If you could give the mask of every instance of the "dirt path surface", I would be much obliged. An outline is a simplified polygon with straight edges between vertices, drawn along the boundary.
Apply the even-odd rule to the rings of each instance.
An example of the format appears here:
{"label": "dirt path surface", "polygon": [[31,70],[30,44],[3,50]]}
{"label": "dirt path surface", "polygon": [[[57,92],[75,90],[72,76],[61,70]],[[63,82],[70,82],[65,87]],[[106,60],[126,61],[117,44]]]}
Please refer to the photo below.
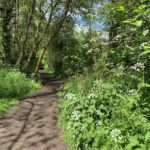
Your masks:
{"label": "dirt path surface", "polygon": [[0,118],[0,150],[67,150],[65,143],[64,143],[60,134],[60,130],[57,125],[58,105],[59,98],[56,94],[59,89],[60,85],[62,84],[61,81],[56,80],[48,75],[43,73],[41,76],[42,80],[44,84],[44,87],[35,93],[31,96],[27,98],[23,101],[17,106],[13,107],[7,115],[2,118]]}

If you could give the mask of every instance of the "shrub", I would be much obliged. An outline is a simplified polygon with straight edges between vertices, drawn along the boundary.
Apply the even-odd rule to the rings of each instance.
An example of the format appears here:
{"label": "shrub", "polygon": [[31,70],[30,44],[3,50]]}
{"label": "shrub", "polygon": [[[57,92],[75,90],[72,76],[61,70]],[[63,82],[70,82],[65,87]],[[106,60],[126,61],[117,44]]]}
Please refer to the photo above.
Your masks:
{"label": "shrub", "polygon": [[29,93],[33,90],[37,90],[35,89],[39,88],[39,84],[35,82],[36,81],[30,79],[26,77],[26,75],[13,69],[1,69],[0,72],[0,97],[3,98],[9,97],[12,98],[20,98],[25,95]]}

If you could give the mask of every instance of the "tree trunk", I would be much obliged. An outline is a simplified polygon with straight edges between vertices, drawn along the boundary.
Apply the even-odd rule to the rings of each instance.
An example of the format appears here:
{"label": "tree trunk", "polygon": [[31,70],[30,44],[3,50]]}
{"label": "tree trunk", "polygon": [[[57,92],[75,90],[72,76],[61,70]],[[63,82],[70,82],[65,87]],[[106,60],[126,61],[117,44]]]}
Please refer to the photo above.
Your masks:
{"label": "tree trunk", "polygon": [[35,77],[36,73],[37,74],[39,67],[41,64],[43,58],[46,51],[46,50],[45,46],[42,50],[41,56],[39,58],[34,71],[32,75],[32,77]]}
{"label": "tree trunk", "polygon": [[57,35],[61,29],[64,22],[68,13],[70,6],[70,5],[72,1],[73,0],[67,0],[66,3],[64,14],[63,14],[61,19],[59,23],[58,24],[57,30],[55,31],[53,35],[49,37],[47,43],[43,49],[43,52],[40,58],[39,59],[38,63],[37,63],[36,67],[32,76],[33,77],[37,74],[40,64],[41,63],[46,50],[52,41]]}
{"label": "tree trunk", "polygon": [[12,17],[12,8],[7,8],[7,5],[3,10],[4,15],[3,13],[2,24],[2,42],[4,54],[4,63],[7,64],[11,64],[12,57],[11,52],[11,31],[10,24]]}
{"label": "tree trunk", "polygon": [[28,38],[29,30],[32,20],[33,16],[35,10],[36,0],[32,0],[32,4],[31,11],[29,13],[26,27],[25,31],[25,35],[24,40],[23,42],[21,51],[17,62],[17,66],[20,68],[21,67],[24,56],[26,44]]}
{"label": "tree trunk", "polygon": [[[51,9],[49,16],[49,18],[46,26],[45,29],[40,37],[39,38],[38,27],[37,29],[37,33],[36,33],[34,42],[33,47],[30,53],[27,61],[26,65],[25,69],[26,68],[27,71],[32,61],[32,59],[35,59],[37,51],[37,50],[39,47],[39,46],[43,39],[51,23],[52,19],[53,13],[58,4],[60,0],[57,0],[53,6],[53,0],[50,5]],[[46,10],[43,17],[44,17],[48,10]],[[40,24],[42,20],[41,20],[39,24],[40,27]]]}

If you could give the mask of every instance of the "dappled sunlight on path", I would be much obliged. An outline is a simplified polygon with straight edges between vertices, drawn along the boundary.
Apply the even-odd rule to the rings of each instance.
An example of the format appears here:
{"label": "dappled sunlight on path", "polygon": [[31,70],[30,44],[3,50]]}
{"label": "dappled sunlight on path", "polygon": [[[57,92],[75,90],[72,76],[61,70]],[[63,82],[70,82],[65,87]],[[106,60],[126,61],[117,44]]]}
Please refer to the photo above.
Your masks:
{"label": "dappled sunlight on path", "polygon": [[0,150],[67,150],[65,143],[64,143],[60,134],[60,130],[57,125],[57,121],[58,109],[57,107],[59,98],[56,94],[62,82],[54,79],[46,74],[42,74],[42,78],[45,86],[41,89],[29,97],[26,97],[19,105],[12,108],[8,114],[2,118],[0,118]]}

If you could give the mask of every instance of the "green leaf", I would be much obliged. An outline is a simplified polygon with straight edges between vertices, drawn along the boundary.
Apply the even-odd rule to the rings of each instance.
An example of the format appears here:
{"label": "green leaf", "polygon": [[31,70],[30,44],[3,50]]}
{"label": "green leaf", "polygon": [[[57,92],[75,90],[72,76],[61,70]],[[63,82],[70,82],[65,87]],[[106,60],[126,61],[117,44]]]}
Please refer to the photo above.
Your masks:
{"label": "green leaf", "polygon": [[143,22],[142,20],[138,20],[140,21],[133,22],[130,24],[137,26],[137,27],[141,27]]}
{"label": "green leaf", "polygon": [[128,140],[131,142],[128,144],[126,148],[128,149],[126,150],[130,150],[134,147],[139,145],[139,140],[138,142],[137,136],[133,136],[135,137],[132,137]]}
{"label": "green leaf", "polygon": [[146,36],[149,32],[149,30],[145,30],[144,32],[143,30],[143,35]]}
{"label": "green leaf", "polygon": [[133,25],[137,27],[141,27],[143,22],[142,20],[137,20],[136,22],[136,19],[140,16],[136,16],[135,18],[125,20],[124,22],[123,20],[123,23],[127,23]]}
{"label": "green leaf", "polygon": [[130,23],[128,24],[132,23],[133,20],[132,19],[128,19],[122,22],[125,23]]}
{"label": "green leaf", "polygon": [[150,44],[146,44],[148,45],[144,45],[144,50],[146,51],[150,51]]}
{"label": "green leaf", "polygon": [[117,10],[120,11],[124,12],[125,11],[125,7],[123,6],[119,6],[118,5]]}
{"label": "green leaf", "polygon": [[136,12],[141,13],[143,10],[144,9],[148,6],[145,5],[141,5],[136,9],[133,11]]}
{"label": "green leaf", "polygon": [[150,132],[149,132],[145,135],[145,139],[146,143],[148,141],[150,141]]}
{"label": "green leaf", "polygon": [[150,50],[143,52],[138,56],[143,56],[149,54],[150,54]]}

